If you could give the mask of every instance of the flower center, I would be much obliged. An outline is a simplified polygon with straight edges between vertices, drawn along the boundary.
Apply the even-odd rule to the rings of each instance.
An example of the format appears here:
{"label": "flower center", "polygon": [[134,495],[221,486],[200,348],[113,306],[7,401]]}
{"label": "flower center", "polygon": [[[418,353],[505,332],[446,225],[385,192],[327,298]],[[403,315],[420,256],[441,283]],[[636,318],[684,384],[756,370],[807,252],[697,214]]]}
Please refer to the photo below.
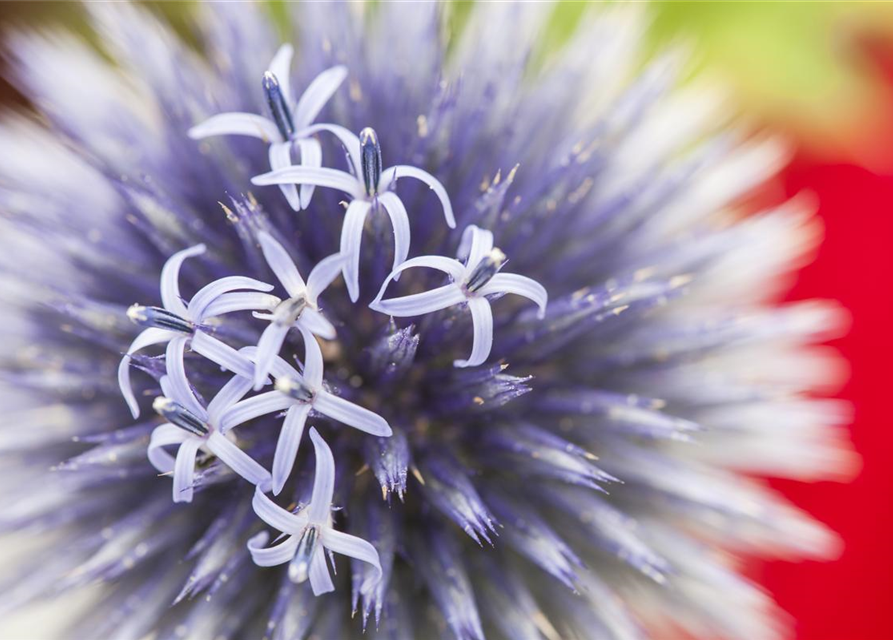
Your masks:
{"label": "flower center", "polygon": [[157,307],[149,307],[135,304],[128,308],[127,313],[128,318],[137,325],[146,328],[156,328],[179,332],[190,335],[194,332],[194,324],[190,321],[165,309]]}
{"label": "flower center", "polygon": [[494,277],[506,262],[506,256],[499,248],[493,248],[474,268],[466,280],[465,288],[469,292],[476,292]]}
{"label": "flower center", "polygon": [[201,436],[206,436],[209,432],[209,428],[207,424],[188,410],[182,405],[164,396],[157,396],[153,403],[153,409],[170,423],[194,435]]}
{"label": "flower center", "polygon": [[381,150],[377,135],[374,129],[368,127],[363,129],[360,133],[362,173],[366,194],[370,198],[376,195],[378,191],[378,186],[382,170],[382,161]]}
{"label": "flower center", "polygon": [[275,323],[281,326],[289,326],[297,322],[308,305],[307,297],[301,296],[287,299],[278,304],[273,313]]}
{"label": "flower center", "polygon": [[302,379],[298,379],[287,377],[276,378],[275,385],[275,389],[280,392],[300,402],[305,403],[312,402],[314,395],[313,389]]}
{"label": "flower center", "polygon": [[295,128],[291,112],[277,77],[269,71],[266,71],[263,77],[262,84],[270,114],[284,140],[289,140],[295,132]]}
{"label": "flower center", "polygon": [[295,555],[289,565],[288,572],[289,578],[292,582],[301,583],[307,580],[309,573],[309,566],[314,553],[318,537],[318,530],[316,526],[310,525],[304,529],[298,544]]}

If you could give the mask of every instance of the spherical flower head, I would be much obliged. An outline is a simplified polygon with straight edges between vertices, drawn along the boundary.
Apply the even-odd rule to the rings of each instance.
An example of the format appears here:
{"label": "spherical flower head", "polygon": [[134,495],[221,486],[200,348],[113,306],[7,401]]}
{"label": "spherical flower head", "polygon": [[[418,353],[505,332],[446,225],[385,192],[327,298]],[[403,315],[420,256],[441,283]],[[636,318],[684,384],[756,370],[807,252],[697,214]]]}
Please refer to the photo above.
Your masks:
{"label": "spherical flower head", "polygon": [[806,198],[752,211],[746,197],[784,164],[785,148],[774,137],[739,126],[714,87],[679,80],[684,62],[675,50],[640,64],[641,14],[634,6],[594,6],[560,49],[542,49],[550,4],[477,3],[462,22],[437,3],[311,4],[288,7],[290,22],[274,25],[260,5],[199,5],[185,23],[191,45],[151,14],[132,5],[87,5],[101,53],[64,32],[16,32],[6,52],[13,81],[39,113],[5,114],[0,122],[0,267],[4,313],[0,385],[7,409],[0,440],[11,454],[1,472],[3,532],[28,532],[30,549],[8,564],[0,611],[98,584],[65,637],[433,638],[642,638],[673,625],[691,636],[772,639],[785,633],[770,597],[737,571],[741,555],[827,556],[836,552],[836,537],[769,489],[760,477],[818,478],[844,474],[854,465],[842,431],[848,408],[818,396],[841,376],[837,356],[811,346],[839,330],[843,315],[831,302],[775,303],[786,276],[819,240]]}

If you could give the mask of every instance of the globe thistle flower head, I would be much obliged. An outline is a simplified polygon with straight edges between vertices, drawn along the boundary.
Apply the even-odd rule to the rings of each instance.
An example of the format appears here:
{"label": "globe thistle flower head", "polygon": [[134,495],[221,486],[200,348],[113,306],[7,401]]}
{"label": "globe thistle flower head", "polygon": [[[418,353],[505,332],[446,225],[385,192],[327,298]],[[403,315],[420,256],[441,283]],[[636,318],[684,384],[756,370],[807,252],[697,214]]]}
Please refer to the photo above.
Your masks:
{"label": "globe thistle flower head", "polygon": [[[826,557],[837,551],[835,536],[771,491],[760,476],[814,478],[845,474],[854,462],[841,431],[849,410],[821,396],[841,377],[837,356],[815,346],[843,325],[842,312],[830,302],[776,303],[786,275],[807,257],[819,238],[804,197],[760,211],[746,198],[784,164],[785,146],[765,134],[744,129],[712,87],[682,82],[679,52],[639,58],[642,14],[627,5],[591,8],[576,33],[554,52],[541,49],[550,4],[477,3],[459,28],[447,4],[309,3],[280,25],[255,5],[201,5],[189,16],[191,47],[155,16],[133,5],[88,6],[100,50],[63,33],[16,32],[6,53],[15,82],[39,114],[4,114],[0,127],[8,151],[0,159],[0,276],[7,321],[0,347],[0,387],[8,412],[0,431],[4,533],[26,532],[31,550],[9,561],[2,610],[94,586],[95,598],[65,630],[66,637],[471,638],[642,638],[672,626],[696,637],[771,638],[784,635],[784,622],[766,593],[739,573],[741,555]],[[64,541],[66,553],[43,553]]]}

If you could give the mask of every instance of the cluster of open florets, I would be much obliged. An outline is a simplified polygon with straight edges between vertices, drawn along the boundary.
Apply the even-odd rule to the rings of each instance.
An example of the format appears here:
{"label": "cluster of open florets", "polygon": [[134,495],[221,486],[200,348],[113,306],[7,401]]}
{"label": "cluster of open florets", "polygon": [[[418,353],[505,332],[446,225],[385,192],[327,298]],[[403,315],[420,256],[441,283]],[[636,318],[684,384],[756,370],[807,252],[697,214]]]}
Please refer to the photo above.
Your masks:
{"label": "cluster of open florets", "polygon": [[[337,189],[349,196],[338,253],[321,260],[304,280],[284,247],[266,231],[256,237],[267,263],[288,295],[283,299],[272,294],[273,285],[242,276],[225,277],[204,286],[187,302],[180,297],[178,277],[182,262],[205,252],[203,244],[173,254],[160,274],[162,307],[131,306],[127,316],[145,330],[136,337],[119,365],[119,386],[135,418],[140,410],[130,384],[131,355],[147,347],[166,343],[165,374],[159,379],[163,395],[154,399],[153,407],[167,422],[153,430],[148,449],[149,460],[160,473],[173,475],[173,501],[191,502],[197,455],[201,449],[256,486],[253,509],[262,520],[283,534],[268,548],[268,533],[260,533],[247,542],[254,562],[261,567],[289,563],[289,577],[297,583],[309,579],[315,595],[334,590],[324,549],[369,563],[376,569],[360,590],[367,592],[381,575],[378,553],[366,540],[334,530],[331,514],[336,470],[331,450],[315,428],[310,429],[316,460],[311,500],[292,512],[277,505],[266,493],[279,494],[291,474],[310,411],[377,437],[388,437],[393,433],[386,419],[325,389],[323,355],[316,338],[335,339],[336,330],[318,305],[319,295],[342,273],[351,301],[359,298],[359,253],[366,216],[381,206],[393,225],[395,248],[393,269],[370,306],[375,311],[398,317],[418,316],[464,303],[471,313],[474,330],[471,356],[453,363],[458,367],[478,366],[487,360],[492,346],[493,320],[487,296],[511,293],[528,297],[544,313],[548,295],[542,285],[522,275],[499,273],[506,261],[489,231],[470,225],[462,235],[456,258],[425,256],[407,260],[410,244],[408,212],[393,189],[401,176],[423,180],[439,197],[448,226],[456,225],[448,195],[438,179],[416,167],[400,165],[383,169],[377,134],[367,127],[358,136],[335,124],[312,123],[347,75],[341,65],[322,72],[295,103],[288,80],[293,48],[282,45],[262,80],[271,119],[247,113],[218,114],[188,132],[195,139],[218,135],[248,135],[269,143],[270,172],[251,179],[257,185],[278,185],[294,211],[308,208],[316,186]],[[285,413],[270,472],[238,446],[232,430],[260,416]],[[255,318],[269,322],[256,345],[236,349],[216,338],[206,320],[238,311],[252,311]],[[205,404],[190,385],[183,359],[186,347],[234,374],[209,403]],[[384,300],[385,290],[406,268],[425,267],[445,272],[450,282],[430,291]],[[322,167],[321,146],[314,136],[322,131],[336,135],[346,151],[348,171]],[[305,355],[299,371],[279,355],[287,333],[296,328],[304,341]],[[272,383],[273,390],[246,397]],[[300,164],[292,164],[295,149]],[[175,457],[167,449],[177,447]]]}

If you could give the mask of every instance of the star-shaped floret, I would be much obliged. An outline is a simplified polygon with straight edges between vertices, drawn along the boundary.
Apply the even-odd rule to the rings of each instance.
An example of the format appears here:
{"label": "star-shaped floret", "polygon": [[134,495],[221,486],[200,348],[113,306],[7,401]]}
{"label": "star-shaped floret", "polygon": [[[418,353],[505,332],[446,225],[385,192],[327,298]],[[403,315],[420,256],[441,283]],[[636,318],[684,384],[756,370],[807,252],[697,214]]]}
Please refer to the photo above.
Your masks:
{"label": "star-shaped floret", "polygon": [[[420,316],[460,304],[466,304],[471,313],[473,325],[473,344],[471,356],[466,360],[453,361],[456,367],[476,366],[485,362],[491,352],[493,337],[493,315],[487,295],[516,294],[528,298],[539,306],[539,318],[544,317],[548,296],[544,287],[530,278],[515,274],[499,273],[506,261],[506,255],[493,245],[493,233],[470,224],[463,233],[456,260],[440,256],[426,256],[414,258],[403,263],[388,276],[370,307],[374,310],[398,317]],[[451,277],[450,283],[429,291],[387,300],[382,299],[389,283],[405,270],[414,267],[426,267],[442,271]]]}

